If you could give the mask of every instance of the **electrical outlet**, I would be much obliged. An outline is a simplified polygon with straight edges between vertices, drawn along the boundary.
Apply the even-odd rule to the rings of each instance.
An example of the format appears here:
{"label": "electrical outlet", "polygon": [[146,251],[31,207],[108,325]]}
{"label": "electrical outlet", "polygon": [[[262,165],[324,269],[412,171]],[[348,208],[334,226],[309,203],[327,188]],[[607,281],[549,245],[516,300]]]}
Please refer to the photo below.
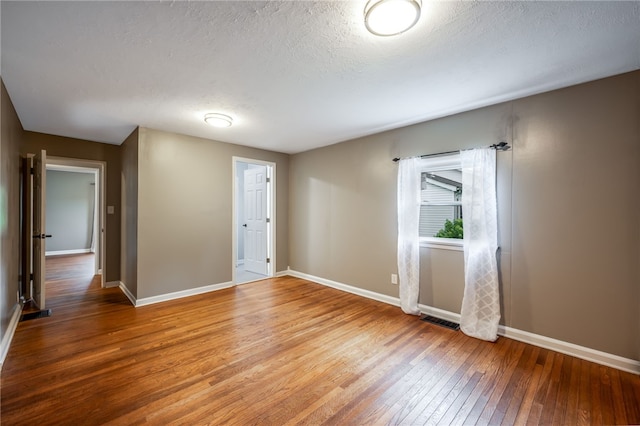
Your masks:
{"label": "electrical outlet", "polygon": [[396,285],[398,284],[398,278],[397,274],[391,274],[391,284]]}

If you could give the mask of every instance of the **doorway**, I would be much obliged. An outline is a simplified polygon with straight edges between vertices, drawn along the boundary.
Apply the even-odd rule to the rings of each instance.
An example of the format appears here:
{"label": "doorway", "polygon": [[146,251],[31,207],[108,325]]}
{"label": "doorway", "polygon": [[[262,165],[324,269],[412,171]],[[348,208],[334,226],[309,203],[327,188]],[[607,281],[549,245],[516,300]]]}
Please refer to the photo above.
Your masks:
{"label": "doorway", "polygon": [[233,262],[233,284],[240,284],[259,280],[274,276],[275,252],[275,163],[237,157],[233,157],[233,236],[232,240]]}
{"label": "doorway", "polygon": [[[104,238],[105,222],[105,192],[104,188],[105,176],[105,162],[85,160],[48,156],[46,161],[47,181],[51,177],[55,179],[47,183],[47,207],[46,227],[47,233],[54,236],[47,241],[46,256],[85,254],[94,254],[93,273],[100,276],[101,286],[104,286],[104,267],[105,243]],[[72,224],[69,217],[76,217]],[[67,202],[69,197],[73,199],[72,203]],[[84,256],[86,260],[92,256]]]}
{"label": "doorway", "polygon": [[[32,276],[32,280],[26,279],[21,290],[21,295],[26,302],[31,301],[39,309],[44,311],[46,304],[46,282],[50,280],[48,266],[51,257],[70,256],[84,254],[80,268],[70,266],[68,262],[62,266],[66,273],[74,273],[82,271],[101,287],[104,287],[105,239],[105,192],[104,188],[106,163],[100,161],[82,160],[57,157],[48,157],[44,150],[34,155],[30,155],[24,160],[23,181],[23,248],[22,277]],[[53,241],[53,231],[58,238],[51,244],[49,240]],[[50,185],[47,189],[47,177],[51,178]],[[50,203],[47,207],[47,197]]]}

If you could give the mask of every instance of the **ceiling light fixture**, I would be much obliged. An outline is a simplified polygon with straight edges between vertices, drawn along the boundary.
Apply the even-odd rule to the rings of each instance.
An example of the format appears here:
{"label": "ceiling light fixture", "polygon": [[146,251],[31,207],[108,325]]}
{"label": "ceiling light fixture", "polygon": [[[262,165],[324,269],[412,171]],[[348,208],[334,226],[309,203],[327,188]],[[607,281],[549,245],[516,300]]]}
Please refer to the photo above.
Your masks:
{"label": "ceiling light fixture", "polygon": [[233,122],[233,118],[227,115],[218,113],[209,113],[205,115],[204,120],[209,125],[222,128],[231,126]]}
{"label": "ceiling light fixture", "polygon": [[384,36],[390,36],[402,33],[413,27],[418,21],[420,17],[422,2],[421,0],[369,0],[366,5],[364,12],[365,24],[368,30],[375,35]]}

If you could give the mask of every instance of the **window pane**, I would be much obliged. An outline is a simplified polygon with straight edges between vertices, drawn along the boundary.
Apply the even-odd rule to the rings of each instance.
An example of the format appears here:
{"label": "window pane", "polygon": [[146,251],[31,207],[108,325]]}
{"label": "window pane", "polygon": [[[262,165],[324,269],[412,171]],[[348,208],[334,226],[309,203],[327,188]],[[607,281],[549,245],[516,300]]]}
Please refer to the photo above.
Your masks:
{"label": "window pane", "polygon": [[[441,206],[421,205],[420,212],[420,237],[435,237],[441,230],[445,235],[442,237],[449,238],[462,238],[461,206]],[[447,227],[447,220],[451,223]]]}

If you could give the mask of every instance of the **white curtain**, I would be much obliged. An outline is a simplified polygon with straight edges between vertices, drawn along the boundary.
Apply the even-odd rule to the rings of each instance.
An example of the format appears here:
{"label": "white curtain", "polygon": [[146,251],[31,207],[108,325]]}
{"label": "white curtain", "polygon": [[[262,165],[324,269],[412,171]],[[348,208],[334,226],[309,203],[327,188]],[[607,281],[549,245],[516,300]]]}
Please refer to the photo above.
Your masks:
{"label": "white curtain", "polygon": [[466,334],[483,340],[496,341],[500,315],[497,258],[497,213],[496,190],[496,151],[490,147],[461,152],[462,178],[463,183],[462,206],[464,225],[464,247],[465,287],[461,313],[461,330]]}
{"label": "white curtain", "polygon": [[397,253],[399,280],[399,291],[401,307],[405,313],[416,315],[420,313],[418,306],[419,286],[419,223],[420,201],[420,176],[418,164],[419,160],[414,158],[400,160],[399,165],[397,186],[398,234],[398,249]]}

